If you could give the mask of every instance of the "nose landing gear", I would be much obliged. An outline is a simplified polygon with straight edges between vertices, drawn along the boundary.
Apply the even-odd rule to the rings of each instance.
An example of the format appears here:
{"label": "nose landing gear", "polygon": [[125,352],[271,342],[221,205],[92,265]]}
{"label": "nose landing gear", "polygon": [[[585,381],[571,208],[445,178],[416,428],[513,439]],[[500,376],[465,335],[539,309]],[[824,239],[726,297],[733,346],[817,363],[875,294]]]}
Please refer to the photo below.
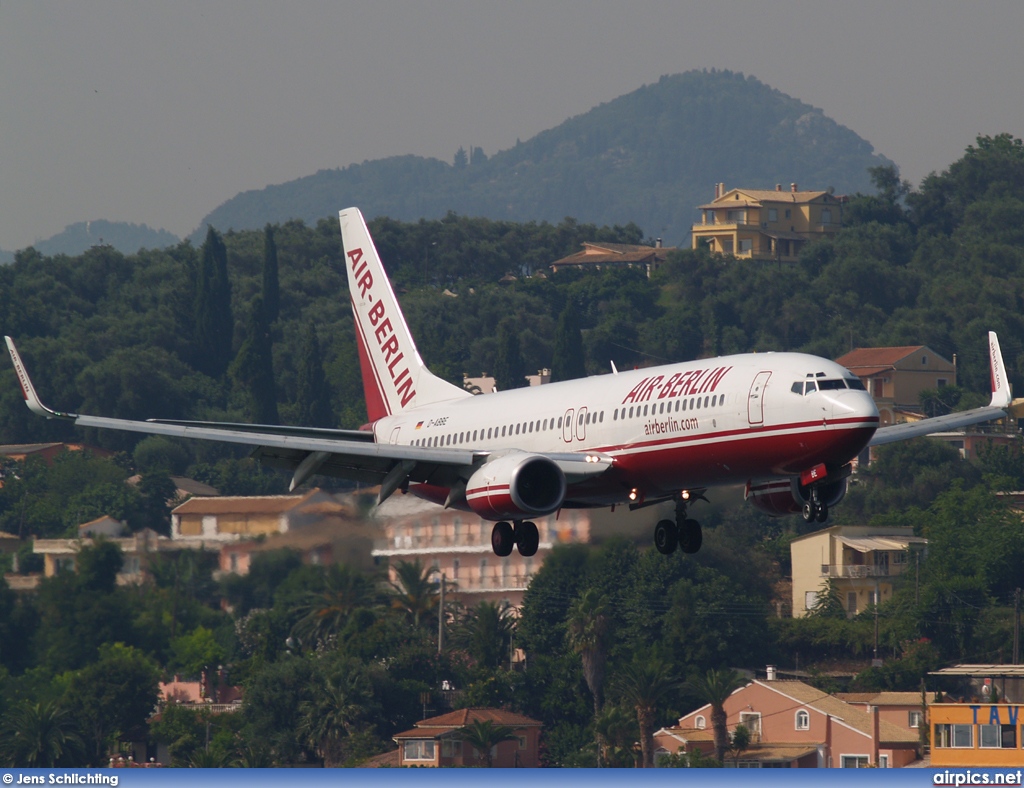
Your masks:
{"label": "nose landing gear", "polygon": [[829,514],[828,506],[820,500],[820,494],[817,486],[812,486],[810,489],[811,498],[803,504],[801,515],[807,524],[813,522],[823,523],[827,521]]}

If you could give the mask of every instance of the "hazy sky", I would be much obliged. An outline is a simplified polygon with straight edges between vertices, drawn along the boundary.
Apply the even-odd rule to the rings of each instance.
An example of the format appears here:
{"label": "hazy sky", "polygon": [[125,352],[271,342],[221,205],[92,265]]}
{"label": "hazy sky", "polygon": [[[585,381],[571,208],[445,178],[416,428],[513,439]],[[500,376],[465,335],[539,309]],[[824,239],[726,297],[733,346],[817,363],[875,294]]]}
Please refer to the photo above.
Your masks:
{"label": "hazy sky", "polygon": [[903,0],[724,2],[546,0],[542,2],[472,0],[268,3],[244,0],[154,2],[3,0],[0,4],[0,249],[22,248],[77,221],[104,219],[143,223],[184,236],[213,208],[240,192],[369,159],[408,153],[451,159],[458,146],[481,146],[489,155],[667,74],[712,67],[743,72],[816,107],[862,136],[897,164],[915,185],[931,171],[947,168],[979,134],[1024,134],[1024,3]]}

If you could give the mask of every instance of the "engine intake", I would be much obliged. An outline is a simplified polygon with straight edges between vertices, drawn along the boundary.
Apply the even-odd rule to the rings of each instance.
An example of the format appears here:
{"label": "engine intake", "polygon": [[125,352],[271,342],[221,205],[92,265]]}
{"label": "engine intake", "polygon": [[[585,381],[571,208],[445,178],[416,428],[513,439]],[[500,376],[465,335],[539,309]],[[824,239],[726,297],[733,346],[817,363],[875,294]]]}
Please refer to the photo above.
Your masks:
{"label": "engine intake", "polygon": [[557,464],[542,455],[514,452],[494,459],[481,466],[470,478],[466,486],[466,501],[470,508],[482,518],[492,520],[519,519],[550,514],[560,508],[566,495],[566,482],[564,474]]}

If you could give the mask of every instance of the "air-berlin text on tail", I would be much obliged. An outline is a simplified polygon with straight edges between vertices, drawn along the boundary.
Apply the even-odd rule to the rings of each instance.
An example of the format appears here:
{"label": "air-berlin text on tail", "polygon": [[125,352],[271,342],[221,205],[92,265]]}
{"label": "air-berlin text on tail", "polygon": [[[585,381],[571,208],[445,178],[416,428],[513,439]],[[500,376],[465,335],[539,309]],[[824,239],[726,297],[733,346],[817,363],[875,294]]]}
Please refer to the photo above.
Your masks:
{"label": "air-berlin text on tail", "polygon": [[656,394],[656,399],[674,398],[714,392],[723,378],[733,368],[730,366],[711,369],[701,369],[674,373],[666,379],[662,374],[642,379],[623,399],[622,404],[650,401]]}
{"label": "air-berlin text on tail", "polygon": [[[405,355],[399,350],[399,342],[387,313],[383,299],[374,296],[371,291],[374,284],[372,274],[367,263],[363,258],[363,252],[360,247],[347,252],[353,271],[353,279],[359,290],[359,296],[370,305],[366,313],[380,352],[383,356],[383,362],[386,366],[396,393],[400,398],[403,408],[417,395],[407,364],[402,364]],[[356,297],[354,291],[351,295],[354,303]]]}

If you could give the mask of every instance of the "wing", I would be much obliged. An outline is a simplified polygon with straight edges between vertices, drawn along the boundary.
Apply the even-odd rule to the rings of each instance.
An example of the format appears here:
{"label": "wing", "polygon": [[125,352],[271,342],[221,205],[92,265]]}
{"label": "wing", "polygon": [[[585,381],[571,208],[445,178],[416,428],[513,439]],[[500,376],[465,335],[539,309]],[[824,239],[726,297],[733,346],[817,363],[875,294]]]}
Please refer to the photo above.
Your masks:
{"label": "wing", "polygon": [[[448,487],[465,478],[490,457],[490,451],[454,448],[432,448],[377,443],[372,432],[266,425],[156,419],[144,421],[127,420],[56,411],[42,404],[13,341],[8,335],[5,340],[27,405],[32,412],[47,418],[69,421],[79,426],[229,443],[255,447],[254,455],[269,465],[293,471],[291,490],[318,473],[381,485],[379,502],[410,481]],[[564,472],[570,484],[604,472],[611,464],[611,458],[571,454],[547,454]]]}
{"label": "wing", "polygon": [[878,429],[868,445],[875,446],[927,435],[959,429],[968,426],[1011,416],[1009,411],[1012,401],[1011,392],[1000,349],[996,332],[989,332],[989,347],[992,397],[988,406],[926,419],[920,421],[897,424]]}

